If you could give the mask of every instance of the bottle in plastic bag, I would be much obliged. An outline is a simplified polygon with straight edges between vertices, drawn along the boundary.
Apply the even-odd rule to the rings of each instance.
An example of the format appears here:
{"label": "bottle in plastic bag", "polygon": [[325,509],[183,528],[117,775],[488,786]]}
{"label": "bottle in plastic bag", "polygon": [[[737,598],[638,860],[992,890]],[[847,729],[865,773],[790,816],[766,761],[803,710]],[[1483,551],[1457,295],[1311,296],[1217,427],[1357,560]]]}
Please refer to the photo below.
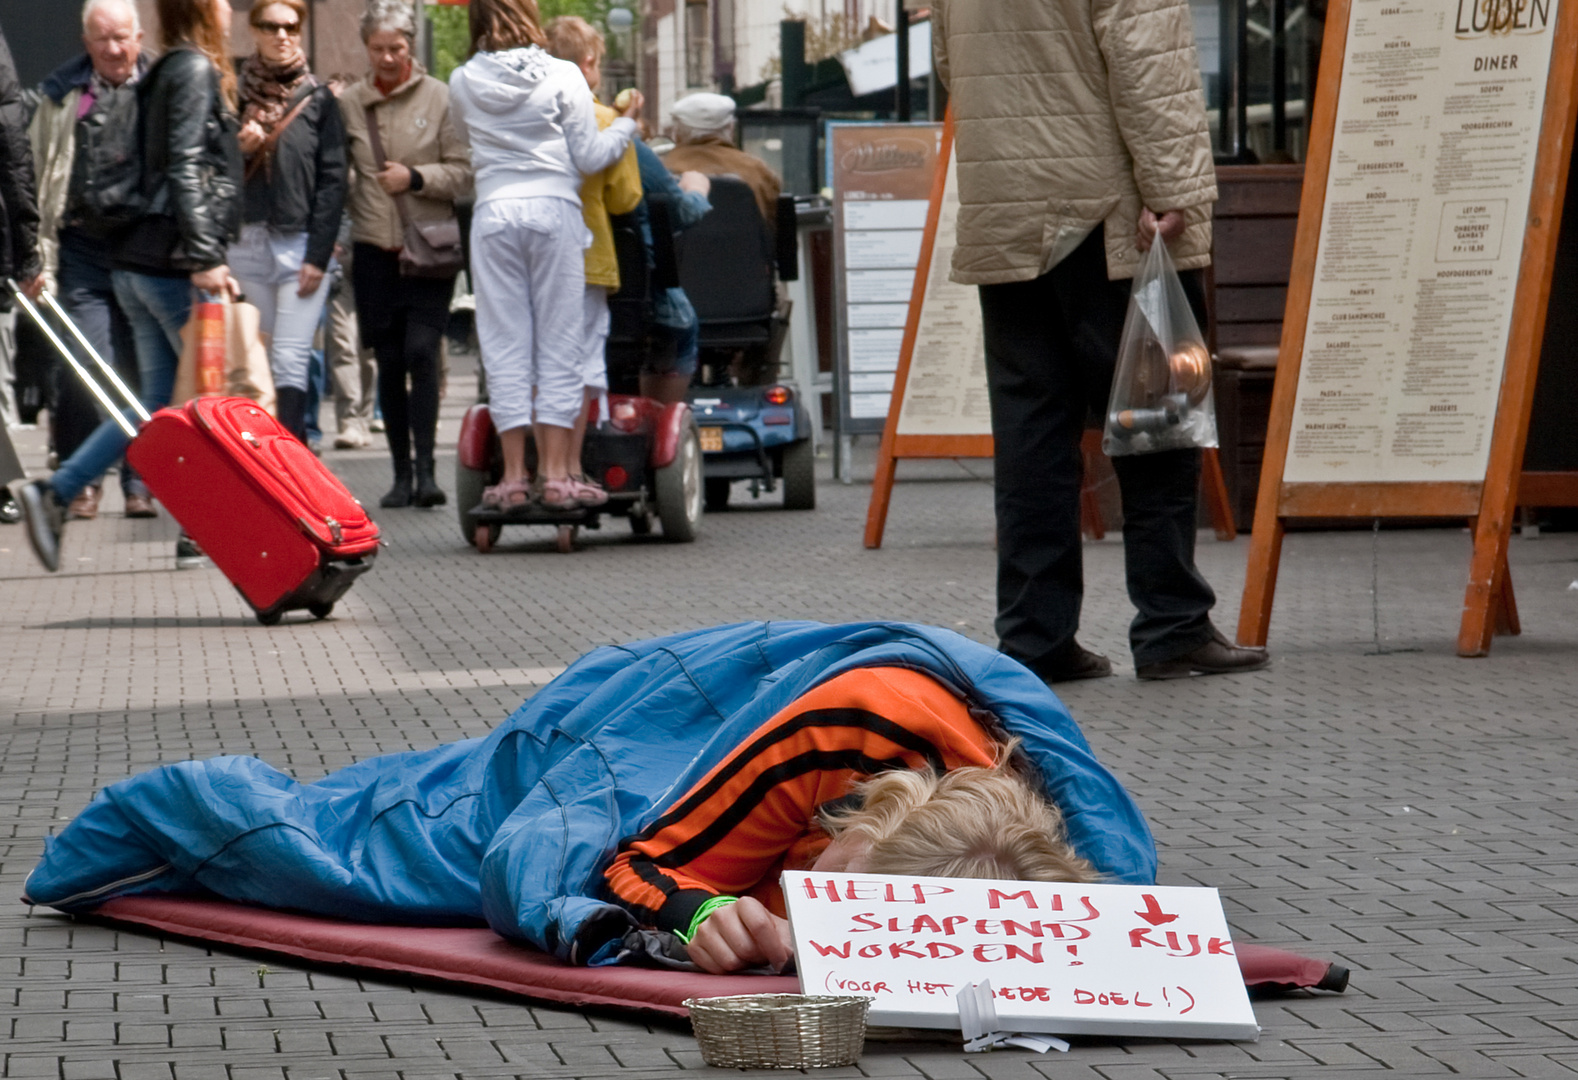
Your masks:
{"label": "bottle in plastic bag", "polygon": [[1217,446],[1211,358],[1165,243],[1158,237],[1151,247],[1135,279],[1120,343],[1104,431],[1103,450],[1109,457]]}

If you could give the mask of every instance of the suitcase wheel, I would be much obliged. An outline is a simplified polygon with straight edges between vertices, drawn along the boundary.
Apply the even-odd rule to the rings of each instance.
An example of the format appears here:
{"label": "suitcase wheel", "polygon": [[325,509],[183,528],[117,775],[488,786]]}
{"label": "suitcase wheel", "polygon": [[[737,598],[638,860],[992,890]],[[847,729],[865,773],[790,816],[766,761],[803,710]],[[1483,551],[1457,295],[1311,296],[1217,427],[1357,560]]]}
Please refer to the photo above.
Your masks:
{"label": "suitcase wheel", "polygon": [[261,625],[265,626],[273,626],[279,623],[282,617],[283,611],[274,609],[267,611],[258,611],[255,616]]}
{"label": "suitcase wheel", "polygon": [[334,606],[333,602],[315,603],[308,605],[308,610],[315,618],[320,620],[325,619],[332,613]]}

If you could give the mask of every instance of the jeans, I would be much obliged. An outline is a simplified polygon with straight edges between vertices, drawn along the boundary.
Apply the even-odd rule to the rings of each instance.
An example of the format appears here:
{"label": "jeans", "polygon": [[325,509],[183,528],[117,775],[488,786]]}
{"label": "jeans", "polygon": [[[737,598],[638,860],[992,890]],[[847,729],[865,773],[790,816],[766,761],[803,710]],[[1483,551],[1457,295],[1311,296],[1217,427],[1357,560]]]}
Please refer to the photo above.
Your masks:
{"label": "jeans", "polygon": [[240,282],[247,301],[259,308],[263,333],[270,335],[270,366],[276,386],[308,390],[312,346],[331,282],[326,272],[318,288],[307,297],[298,296],[298,276],[305,254],[307,234],[274,235],[264,225],[245,225],[239,240],[228,249],[227,260],[232,274]]}
{"label": "jeans", "polygon": [[[130,323],[138,364],[141,402],[150,412],[166,405],[171,397],[181,347],[180,332],[190,318],[194,293],[188,278],[169,278],[116,269],[112,275],[116,299]],[[54,474],[50,482],[57,499],[66,504],[100,476],[123,454],[130,440],[113,419],[106,419]],[[123,414],[136,425],[136,415],[128,408]]]}
{"label": "jeans", "polygon": [[[995,444],[995,498],[998,533],[998,633],[1003,651],[1037,670],[1055,669],[1069,654],[1078,628],[1083,589],[1080,499],[1083,463],[1079,444],[1088,414],[1105,415],[1131,284],[1107,279],[1103,229],[1099,226],[1074,252],[1037,280],[980,286],[989,393]],[[1214,593],[1194,565],[1200,457],[1198,449],[1113,458],[1122,496],[1127,590],[1138,612],[1130,627],[1130,646],[1136,665],[1180,657],[1210,640]],[[1181,273],[1186,293],[1203,323],[1203,284],[1200,270]]]}
{"label": "jeans", "polygon": [[[108,362],[135,393],[138,387],[136,353],[130,324],[116,300],[109,266],[92,252],[81,250],[72,240],[63,238],[59,249],[58,290],[61,305],[102,358]],[[53,434],[55,448],[61,459],[69,459],[100,425],[105,414],[97,399],[62,358],[55,366]],[[120,473],[121,486],[125,494],[147,495],[147,489],[129,466],[122,462]],[[67,337],[84,366],[118,398],[94,363]]]}

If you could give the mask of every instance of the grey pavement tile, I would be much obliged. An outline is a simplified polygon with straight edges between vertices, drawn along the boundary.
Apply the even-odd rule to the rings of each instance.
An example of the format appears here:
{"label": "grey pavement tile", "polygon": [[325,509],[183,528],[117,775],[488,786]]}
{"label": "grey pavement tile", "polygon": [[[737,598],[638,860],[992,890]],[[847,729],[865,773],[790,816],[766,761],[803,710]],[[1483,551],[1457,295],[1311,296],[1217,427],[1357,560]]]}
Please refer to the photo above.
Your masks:
{"label": "grey pavement tile", "polygon": [[[1259,1000],[1259,1044],[1078,1040],[1069,1055],[963,1055],[956,1045],[872,1043],[851,1076],[978,1080],[1426,1076],[1574,1076],[1578,1017],[1578,731],[1573,722],[1578,623],[1578,535],[1514,539],[1510,555],[1525,631],[1472,662],[1453,655],[1470,542],[1460,529],[1290,533],[1285,547],[1271,634],[1273,667],[1255,675],[1140,685],[1127,659],[1121,543],[1088,543],[1082,640],[1116,660],[1119,677],[1059,687],[1098,753],[1133,789],[1159,838],[1163,882],[1217,886],[1237,936],[1334,958],[1354,969],[1348,994]],[[584,536],[581,552],[556,555],[547,530],[506,529],[498,554],[479,557],[459,537],[453,510],[378,512],[390,546],[327,620],[261,628],[216,570],[173,570],[174,523],[105,516],[67,529],[67,570],[53,577],[35,568],[18,532],[0,526],[0,765],[0,896],[15,897],[43,842],[103,786],[157,764],[222,753],[254,753],[306,781],[363,757],[481,735],[590,646],[747,618],[921,619],[993,642],[990,466],[983,462],[904,463],[882,550],[861,547],[868,487],[828,482],[825,462],[817,512],[788,515],[736,488],[730,511],[708,516],[695,545],[633,539],[621,521]],[[14,906],[0,906],[0,1077],[339,1080],[662,1078],[709,1070],[682,1023],[574,1010],[217,950]],[[1198,561],[1219,594],[1218,625],[1233,630],[1248,540],[1223,545],[1201,533]],[[388,483],[380,451],[329,452],[326,460],[366,500]],[[444,407],[440,446],[450,446],[470,387],[462,361]],[[43,457],[36,432],[20,442],[31,467]]]}

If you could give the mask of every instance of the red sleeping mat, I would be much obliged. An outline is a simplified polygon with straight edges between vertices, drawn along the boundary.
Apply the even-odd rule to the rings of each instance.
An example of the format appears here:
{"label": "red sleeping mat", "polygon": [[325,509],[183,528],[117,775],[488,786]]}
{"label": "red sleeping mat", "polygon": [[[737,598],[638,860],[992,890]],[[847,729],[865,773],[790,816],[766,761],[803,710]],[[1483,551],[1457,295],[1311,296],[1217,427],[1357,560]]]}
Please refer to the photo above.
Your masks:
{"label": "red sleeping mat", "polygon": [[[438,928],[361,924],[280,912],[223,901],[172,897],[123,897],[106,902],[91,913],[96,917],[191,938],[292,956],[310,961],[395,972],[504,991],[543,1001],[575,1006],[601,1006],[688,1016],[683,1003],[687,998],[760,993],[799,993],[798,978],[751,975],[722,976],[638,967],[587,968],[564,964],[530,947],[509,942],[488,928]],[[1234,943],[1249,988],[1274,990],[1308,987],[1339,991],[1347,985],[1347,970],[1327,962],[1248,943]]]}
{"label": "red sleeping mat", "polygon": [[95,908],[93,916],[186,937],[292,956],[310,961],[394,972],[483,987],[570,1006],[605,1006],[689,1016],[683,1004],[687,998],[757,993],[799,993],[796,977],[727,976],[633,967],[583,967],[567,965],[532,948],[507,941],[487,927],[441,928],[363,924],[274,911],[225,901],[171,897],[121,897]]}

